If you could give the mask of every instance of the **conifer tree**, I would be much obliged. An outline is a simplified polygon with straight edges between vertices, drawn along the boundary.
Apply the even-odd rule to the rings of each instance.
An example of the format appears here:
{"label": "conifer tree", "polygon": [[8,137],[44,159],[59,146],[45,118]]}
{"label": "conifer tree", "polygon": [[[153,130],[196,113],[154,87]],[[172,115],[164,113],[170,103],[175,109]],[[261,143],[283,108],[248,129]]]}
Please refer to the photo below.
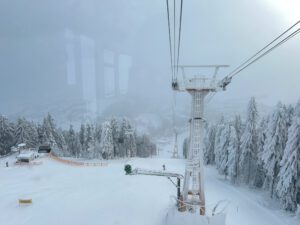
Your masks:
{"label": "conifer tree", "polygon": [[0,115],[0,155],[4,155],[9,153],[11,149],[11,147],[15,144],[14,129],[14,124],[10,122],[9,121],[5,116]]}
{"label": "conifer tree", "polygon": [[204,156],[205,164],[214,164],[215,162],[215,148],[216,130],[216,126],[214,125],[210,125],[212,126],[208,126],[206,130],[206,134],[204,140],[203,139],[204,145]]}
{"label": "conifer tree", "polygon": [[17,144],[25,143],[27,147],[31,148],[36,147],[37,147],[38,143],[38,135],[37,130],[34,123],[32,122],[27,121],[25,118],[19,118],[17,121],[15,128],[15,132],[14,132],[16,143]]}
{"label": "conifer tree", "polygon": [[75,131],[74,130],[72,125],[70,125],[70,127],[67,133],[66,140],[68,146],[68,150],[72,156],[79,157],[80,147],[79,138]]}
{"label": "conifer tree", "polygon": [[215,142],[214,146],[215,162],[217,168],[219,168],[219,167],[221,163],[222,158],[220,157],[222,156],[223,144],[221,137],[221,135],[225,127],[224,117],[222,116],[219,122],[216,127]]}
{"label": "conifer tree", "polygon": [[231,125],[227,124],[225,126],[224,124],[224,129],[222,129],[222,131],[220,135],[220,139],[219,146],[220,147],[219,154],[219,164],[218,162],[217,167],[218,169],[220,174],[224,174],[226,179],[228,172],[228,156],[229,152],[230,134],[230,126]]}
{"label": "conifer tree", "polygon": [[102,137],[100,145],[101,146],[102,154],[103,158],[106,159],[112,159],[114,156],[114,146],[113,141],[112,130],[110,121],[107,121],[102,124],[102,133],[101,137]]}
{"label": "conifer tree", "polygon": [[268,132],[268,127],[269,117],[263,117],[261,120],[257,130],[258,134],[258,141],[257,154],[258,158],[257,165],[257,169],[255,174],[254,181],[253,185],[256,187],[261,188],[263,185],[265,181],[265,174],[264,163],[262,159],[263,154],[265,146],[265,143]]}
{"label": "conifer tree", "polygon": [[268,127],[268,131],[264,146],[264,150],[262,155],[262,159],[264,163],[264,167],[266,172],[266,177],[265,186],[269,189],[271,197],[273,197],[275,188],[278,180],[277,177],[280,170],[280,162],[282,158],[286,143],[287,142],[288,124],[286,107],[279,102],[276,107],[270,119]]}
{"label": "conifer tree", "polygon": [[292,124],[288,131],[288,139],[280,165],[281,166],[280,171],[278,175],[278,183],[276,188],[278,196],[283,207],[287,210],[292,211],[296,211],[297,207],[297,204],[300,204],[300,143],[300,100],[299,100],[295,109],[294,115],[292,120]]}
{"label": "conifer tree", "polygon": [[247,117],[244,131],[241,138],[241,152],[239,168],[240,167],[241,178],[245,183],[250,184],[254,177],[257,166],[257,130],[256,125],[257,127],[258,114],[256,102],[254,97],[252,97],[249,102],[248,107],[247,113]]}
{"label": "conifer tree", "polygon": [[85,139],[86,141],[86,129],[84,124],[81,124],[80,130],[79,133],[79,139],[81,147],[81,156],[85,154],[86,150]]}
{"label": "conifer tree", "polygon": [[229,136],[228,151],[228,174],[232,183],[237,183],[238,179],[239,171],[239,157],[240,159],[239,144],[238,137],[236,129],[234,126],[230,126]]}

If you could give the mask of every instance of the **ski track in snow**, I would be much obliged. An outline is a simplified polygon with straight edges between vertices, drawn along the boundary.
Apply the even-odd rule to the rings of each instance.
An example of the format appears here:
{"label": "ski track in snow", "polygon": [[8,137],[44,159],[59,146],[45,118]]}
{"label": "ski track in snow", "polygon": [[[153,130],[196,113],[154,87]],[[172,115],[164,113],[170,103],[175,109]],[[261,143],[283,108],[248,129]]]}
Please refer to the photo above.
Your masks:
{"label": "ski track in snow", "polygon": [[[55,224],[74,225],[161,225],[171,205],[170,196],[176,196],[176,188],[166,178],[147,176],[124,176],[124,165],[129,162],[134,167],[158,170],[162,169],[164,163],[168,171],[184,173],[184,159],[170,159],[173,141],[160,147],[164,149],[159,157],[144,159],[136,158],[129,160],[119,160],[111,161],[107,167],[76,167],[62,164],[47,158],[38,159],[44,163],[38,166],[26,167],[12,166],[5,168],[5,162],[9,161],[11,165],[15,156],[0,159],[0,225],[51,225]],[[227,225],[300,225],[299,218],[292,216],[276,207],[268,208],[261,203],[262,199],[254,190],[234,186],[223,180],[214,168],[209,166],[205,168],[205,180],[207,208],[211,208],[220,200],[227,200],[231,203],[227,208]],[[28,206],[19,206],[18,199],[28,197],[33,199],[33,204]],[[183,136],[179,136],[179,143],[182,143]],[[179,145],[179,150],[183,149]]]}

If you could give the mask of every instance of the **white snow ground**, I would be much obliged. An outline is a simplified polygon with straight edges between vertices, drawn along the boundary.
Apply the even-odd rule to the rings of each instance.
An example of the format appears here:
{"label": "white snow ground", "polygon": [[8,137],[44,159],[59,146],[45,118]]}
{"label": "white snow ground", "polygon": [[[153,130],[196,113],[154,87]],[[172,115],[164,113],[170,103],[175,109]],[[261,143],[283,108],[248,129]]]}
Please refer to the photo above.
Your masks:
{"label": "white snow ground", "polygon": [[[111,161],[107,167],[77,167],[65,165],[47,158],[40,159],[44,164],[30,167],[12,166],[6,169],[5,164],[6,160],[13,162],[15,156],[0,159],[0,225],[121,225],[162,225],[170,206],[170,195],[176,196],[176,189],[166,178],[146,176],[124,176],[124,165],[129,161],[123,160]],[[226,199],[230,201],[227,211],[227,225],[300,225],[300,219],[286,213],[275,206],[270,207],[265,200],[264,195],[245,188],[232,186],[219,176],[213,167],[206,167],[205,173],[206,198],[208,207],[211,207],[220,200]],[[164,151],[159,158],[153,158],[145,159],[135,158],[128,162],[135,167],[159,170],[165,163],[167,170],[182,173],[184,169],[184,160],[167,158],[168,154]],[[26,206],[19,206],[18,198],[32,198],[34,204]],[[165,146],[168,151],[173,148]]]}

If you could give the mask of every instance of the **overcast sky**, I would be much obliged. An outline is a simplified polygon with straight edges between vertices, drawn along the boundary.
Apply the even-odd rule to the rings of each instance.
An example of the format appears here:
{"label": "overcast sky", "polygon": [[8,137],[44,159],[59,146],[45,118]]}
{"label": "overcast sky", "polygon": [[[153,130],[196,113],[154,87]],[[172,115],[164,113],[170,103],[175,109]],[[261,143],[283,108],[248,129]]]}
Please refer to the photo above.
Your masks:
{"label": "overcast sky", "polygon": [[[64,92],[67,76],[66,68],[67,60],[65,33],[67,28],[75,36],[88,38],[106,50],[118,50],[129,57],[132,68],[128,86],[132,91],[127,96],[131,98],[150,99],[158,104],[165,105],[171,99],[168,39],[165,0],[63,0],[59,1],[51,0],[30,0],[24,1],[0,0],[0,113],[8,114],[21,113],[23,108],[30,106],[31,110],[39,110],[39,105],[47,103],[57,104],[63,99],[71,102],[77,99],[76,88],[69,93]],[[230,68],[220,72],[220,78],[250,56],[299,19],[300,2],[296,0],[228,0],[224,1],[216,0],[192,0],[184,2],[183,15],[181,64],[229,64]],[[244,107],[243,103],[247,102],[251,96],[255,96],[260,103],[270,106],[275,105],[278,100],[288,103],[295,103],[300,96],[300,35],[299,35],[238,75],[233,81],[226,92],[218,94],[211,103],[212,107],[229,104]],[[96,89],[102,88],[97,84]]]}

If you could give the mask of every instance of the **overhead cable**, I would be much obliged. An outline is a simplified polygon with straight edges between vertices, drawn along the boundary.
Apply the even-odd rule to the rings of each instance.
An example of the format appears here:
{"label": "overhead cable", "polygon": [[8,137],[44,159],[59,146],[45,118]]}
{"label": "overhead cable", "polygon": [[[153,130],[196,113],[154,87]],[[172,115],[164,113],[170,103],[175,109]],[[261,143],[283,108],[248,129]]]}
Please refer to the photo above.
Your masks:
{"label": "overhead cable", "polygon": [[[231,78],[233,77],[245,69],[249,66],[263,57],[284,43],[298,34],[299,34],[299,32],[300,28],[290,34],[282,40],[273,46],[272,46],[275,43],[279,40],[285,35],[299,24],[300,24],[300,21],[298,21],[273,40],[263,48],[256,53],[244,62],[226,76],[229,78]],[[271,46],[273,47],[269,48]]]}
{"label": "overhead cable", "polygon": [[169,6],[169,2],[170,1],[166,0],[167,10],[167,15],[168,25],[169,41],[170,58],[171,62],[171,68],[172,76],[172,80],[174,79],[174,75],[173,62],[172,45],[171,36],[170,18]]}
{"label": "overhead cable", "polygon": [[271,48],[266,51],[257,57],[255,58],[247,64],[242,67],[239,67],[239,70],[238,70],[233,73],[229,73],[231,74],[227,76],[231,78],[232,78],[245,69],[260,59],[274,50],[278,47],[280,46],[295,36],[300,33],[300,28],[299,28],[291,34],[289,35],[278,43]]}
{"label": "overhead cable", "polygon": [[176,72],[176,74],[178,74],[179,57],[180,53],[181,36],[182,18],[183,0],[181,0],[180,9],[180,14],[179,29],[178,43],[177,56]]}

